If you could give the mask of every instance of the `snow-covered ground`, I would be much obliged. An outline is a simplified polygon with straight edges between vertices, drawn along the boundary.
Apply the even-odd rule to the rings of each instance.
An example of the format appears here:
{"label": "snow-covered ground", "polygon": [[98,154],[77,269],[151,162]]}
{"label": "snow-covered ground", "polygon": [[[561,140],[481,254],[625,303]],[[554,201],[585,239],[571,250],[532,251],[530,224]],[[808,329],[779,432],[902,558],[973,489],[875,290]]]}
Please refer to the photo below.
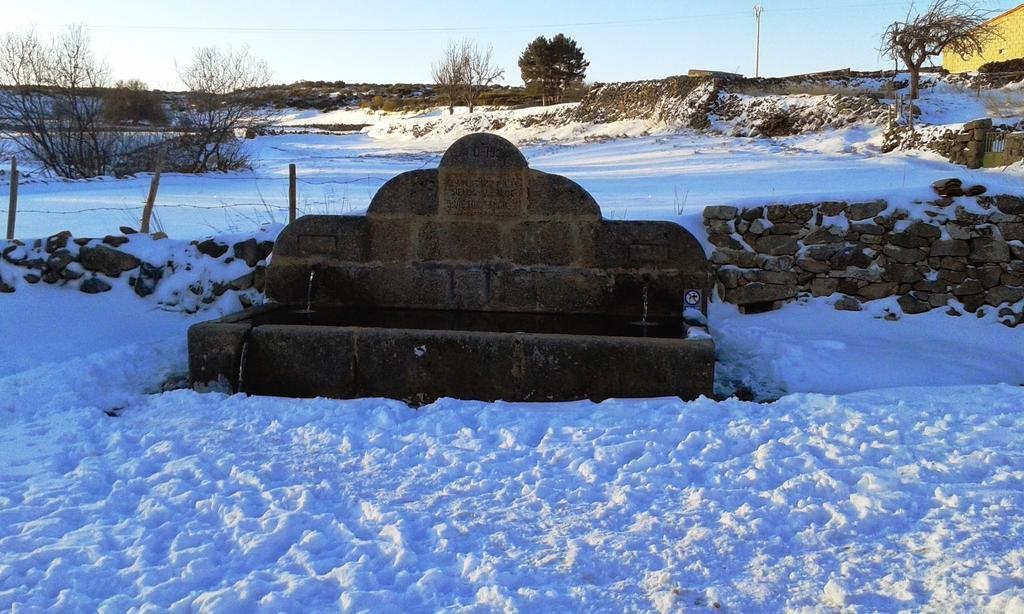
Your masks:
{"label": "snow-covered ground", "polygon": [[[31,611],[537,611],[835,610],[1024,612],[1024,327],[1008,329],[989,316],[952,318],[938,311],[889,321],[881,317],[886,301],[871,302],[863,312],[838,312],[824,299],[793,303],[776,312],[740,316],[731,305],[712,304],[710,322],[717,344],[719,390],[745,386],[772,403],[664,399],[546,404],[487,403],[443,399],[417,410],[389,400],[296,400],[195,393],[179,388],[186,369],[185,330],[217,309],[190,316],[160,310],[121,283],[105,295],[85,296],[72,288],[22,285],[0,298],[0,610]],[[566,175],[592,192],[607,218],[677,220],[701,235],[699,211],[708,205],[887,198],[899,206],[930,197],[930,182],[954,175],[997,192],[1024,193],[1021,169],[968,171],[927,155],[877,154],[878,130],[858,127],[781,139],[740,139],[688,132],[558,145],[539,132],[524,150],[533,168]],[[385,179],[405,170],[435,165],[446,140],[418,141],[378,128],[360,135],[293,134],[255,139],[255,171],[202,177],[164,175],[157,205],[162,226],[173,238],[196,238],[224,231],[250,232],[267,221],[283,221],[288,162],[299,164],[301,213],[359,213]],[[79,236],[102,235],[135,223],[149,178],[64,183],[30,178],[20,187],[19,237],[39,237],[67,228]],[[955,101],[924,109],[933,120],[965,121],[977,110]],[[332,117],[295,113],[290,124],[359,123],[366,113],[336,112]],[[603,127],[606,137],[637,126]]]}
{"label": "snow-covered ground", "polygon": [[184,342],[180,335],[168,343],[132,345],[0,378],[0,610],[83,611],[169,610],[174,611],[538,611],[716,610],[739,612],[844,608],[863,610],[1024,612],[1024,388],[1007,385],[889,389],[844,395],[794,394],[770,404],[663,399],[549,404],[479,403],[445,399],[416,410],[390,400],[295,400],[160,390],[160,384],[183,370]]}

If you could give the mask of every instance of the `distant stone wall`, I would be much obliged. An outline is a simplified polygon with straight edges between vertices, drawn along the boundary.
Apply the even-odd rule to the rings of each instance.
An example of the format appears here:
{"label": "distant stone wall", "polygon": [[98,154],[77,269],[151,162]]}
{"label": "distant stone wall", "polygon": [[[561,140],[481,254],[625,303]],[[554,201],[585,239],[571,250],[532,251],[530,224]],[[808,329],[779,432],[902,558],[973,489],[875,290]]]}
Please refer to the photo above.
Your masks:
{"label": "distant stone wall", "polygon": [[910,315],[942,307],[952,315],[976,312],[986,306],[997,310],[1001,321],[1015,327],[1024,317],[1024,198],[1003,195],[973,199],[941,198],[923,205],[924,219],[911,219],[909,212],[880,200],[860,203],[832,202],[757,207],[743,210],[729,206],[707,207],[703,215],[710,242],[715,246],[711,259],[715,266],[720,297],[747,312],[767,311],[802,296],[844,295],[835,303],[837,309],[861,310],[861,302],[895,296],[901,311]]}

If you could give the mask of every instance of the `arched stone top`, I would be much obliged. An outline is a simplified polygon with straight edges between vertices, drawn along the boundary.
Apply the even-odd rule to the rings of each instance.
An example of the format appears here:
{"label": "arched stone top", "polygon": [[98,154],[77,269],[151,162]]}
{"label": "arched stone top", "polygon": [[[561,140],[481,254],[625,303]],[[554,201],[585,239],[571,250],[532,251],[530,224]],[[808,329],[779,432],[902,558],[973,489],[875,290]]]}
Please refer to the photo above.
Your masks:
{"label": "arched stone top", "polygon": [[280,303],[300,303],[305,300],[311,270],[319,271],[314,303],[369,306],[573,313],[636,313],[645,286],[648,290],[651,314],[679,313],[685,292],[697,288],[706,298],[711,292],[711,274],[700,243],[680,225],[670,222],[603,220],[597,203],[586,190],[568,178],[531,169],[513,144],[496,135],[476,134],[459,139],[445,153],[438,169],[409,170],[383,184],[372,200],[366,216],[304,216],[288,226],[278,237],[268,275],[268,297]]}
{"label": "arched stone top", "polygon": [[513,169],[528,169],[528,164],[525,158],[514,144],[500,136],[487,133],[474,133],[458,139],[447,149],[440,162],[439,169],[456,168]]}

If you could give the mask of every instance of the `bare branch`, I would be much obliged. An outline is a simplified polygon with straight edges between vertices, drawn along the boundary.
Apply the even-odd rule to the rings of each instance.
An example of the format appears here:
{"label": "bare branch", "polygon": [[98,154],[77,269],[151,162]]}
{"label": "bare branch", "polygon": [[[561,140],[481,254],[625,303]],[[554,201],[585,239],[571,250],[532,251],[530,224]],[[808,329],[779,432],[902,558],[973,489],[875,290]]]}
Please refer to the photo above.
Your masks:
{"label": "bare branch", "polygon": [[910,12],[904,21],[891,24],[883,33],[881,51],[883,55],[903,63],[911,74],[911,99],[918,98],[920,69],[928,59],[947,50],[964,58],[982,53],[987,45],[1000,36],[995,26],[988,21],[992,11],[981,9],[977,4],[960,0],[935,0],[925,12],[911,18]]}

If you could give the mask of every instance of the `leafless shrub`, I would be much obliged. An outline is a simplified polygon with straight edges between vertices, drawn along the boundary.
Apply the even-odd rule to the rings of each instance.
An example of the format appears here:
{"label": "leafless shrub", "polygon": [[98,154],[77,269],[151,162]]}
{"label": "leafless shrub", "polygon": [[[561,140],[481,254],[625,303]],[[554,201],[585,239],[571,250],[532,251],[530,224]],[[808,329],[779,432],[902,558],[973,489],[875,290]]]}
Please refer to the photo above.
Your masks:
{"label": "leafless shrub", "polygon": [[80,26],[73,26],[54,37],[50,42],[42,42],[34,32],[4,34],[0,41],[0,85],[5,90],[0,93],[0,115],[5,126],[3,134],[48,169],[61,177],[84,178],[107,174],[115,158],[126,148],[125,135],[106,129],[102,121],[102,99],[99,92],[108,82],[107,66],[93,55],[86,30]]}
{"label": "leafless shrub", "polygon": [[1024,91],[1015,89],[1013,90],[999,90],[985,91],[981,93],[981,99],[985,107],[987,114],[992,117],[1005,118],[1019,117],[1024,116]]}
{"label": "leafless shrub", "polygon": [[466,94],[466,102],[469,107],[470,112],[473,112],[475,104],[481,92],[503,77],[505,71],[492,64],[492,48],[483,49],[478,47],[476,43],[465,44],[467,67],[466,73],[468,78],[465,90]]}
{"label": "leafless shrub", "polygon": [[185,134],[180,146],[190,154],[192,172],[204,172],[212,170],[233,170],[249,166],[249,160],[240,143],[239,137],[249,133],[257,133],[270,125],[273,119],[273,110],[263,105],[258,89],[269,84],[270,72],[266,62],[251,55],[246,47],[237,51],[213,46],[195,49],[191,64],[179,68],[179,76],[188,89],[188,106],[178,117],[178,125]]}
{"label": "leafless shrub", "polygon": [[435,84],[441,95],[447,102],[449,113],[454,113],[454,107],[456,103],[464,99],[467,85],[470,79],[469,72],[469,44],[466,40],[459,42],[450,42],[441,57],[432,64],[431,74]]}
{"label": "leafless shrub", "polygon": [[162,125],[167,123],[167,116],[163,104],[162,97],[159,93],[151,91],[143,81],[136,79],[130,79],[126,81],[118,81],[113,88],[105,93],[103,103],[103,116],[107,121],[118,124],[129,123],[133,125],[144,124]]}

